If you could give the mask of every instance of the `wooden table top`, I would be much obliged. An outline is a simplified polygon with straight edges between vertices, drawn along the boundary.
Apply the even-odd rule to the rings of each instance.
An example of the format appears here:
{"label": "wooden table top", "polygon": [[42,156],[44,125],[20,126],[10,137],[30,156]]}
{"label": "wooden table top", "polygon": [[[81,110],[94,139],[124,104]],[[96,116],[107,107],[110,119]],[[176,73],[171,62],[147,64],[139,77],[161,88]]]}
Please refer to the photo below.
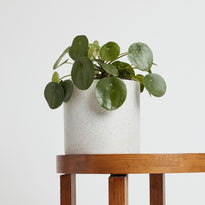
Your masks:
{"label": "wooden table top", "polygon": [[205,153],[182,153],[178,154],[97,154],[61,155],[57,156],[57,173],[78,174],[128,174],[163,173],[186,173],[205,172]]}

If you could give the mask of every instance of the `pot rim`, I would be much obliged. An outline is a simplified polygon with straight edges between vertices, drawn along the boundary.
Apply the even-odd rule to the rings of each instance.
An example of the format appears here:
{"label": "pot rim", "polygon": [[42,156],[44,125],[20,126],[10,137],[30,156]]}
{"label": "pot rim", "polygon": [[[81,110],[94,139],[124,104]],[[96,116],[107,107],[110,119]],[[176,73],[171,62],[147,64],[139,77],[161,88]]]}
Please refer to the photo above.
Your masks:
{"label": "pot rim", "polygon": [[[133,80],[127,79],[123,79],[116,76],[114,76],[122,80],[123,81],[128,82],[132,82],[139,83],[141,82]],[[98,81],[102,79],[104,78],[102,78],[100,79],[94,79],[94,81]]]}

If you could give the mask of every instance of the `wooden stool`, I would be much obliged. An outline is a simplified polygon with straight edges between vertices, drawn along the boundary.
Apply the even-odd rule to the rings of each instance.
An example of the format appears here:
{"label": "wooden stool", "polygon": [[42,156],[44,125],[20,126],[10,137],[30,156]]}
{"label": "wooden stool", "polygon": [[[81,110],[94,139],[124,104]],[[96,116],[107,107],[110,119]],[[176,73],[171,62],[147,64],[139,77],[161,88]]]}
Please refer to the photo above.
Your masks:
{"label": "wooden stool", "polygon": [[165,173],[184,173],[205,172],[205,153],[196,154],[107,154],[85,155],[63,155],[57,156],[57,172],[65,174],[60,176],[61,188],[61,205],[76,205],[76,174],[111,174],[109,178],[109,205],[128,205],[128,174],[149,174],[150,178],[150,205],[165,205]]}

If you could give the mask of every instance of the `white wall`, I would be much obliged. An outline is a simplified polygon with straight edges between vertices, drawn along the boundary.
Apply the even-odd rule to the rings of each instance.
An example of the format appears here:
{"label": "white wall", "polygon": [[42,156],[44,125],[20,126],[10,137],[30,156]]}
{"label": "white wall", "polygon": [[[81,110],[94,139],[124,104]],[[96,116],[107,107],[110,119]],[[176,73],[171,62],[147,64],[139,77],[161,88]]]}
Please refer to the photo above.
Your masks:
{"label": "white wall", "polygon": [[[63,153],[63,125],[62,108],[51,112],[43,97],[44,86],[51,79],[53,63],[65,47],[71,44],[72,39],[78,34],[86,34],[91,42],[97,38],[101,44],[114,39],[119,44],[124,52],[132,42],[139,41],[145,42],[152,48],[154,55],[154,61],[159,65],[154,69],[166,78],[168,88],[166,96],[160,99],[150,98],[145,92],[141,97],[141,120],[143,152],[205,152],[205,106],[204,77],[205,73],[204,52],[205,44],[204,1],[196,0],[154,0],[135,0],[119,1],[109,0],[99,1],[89,0],[85,1],[55,0],[0,0],[0,7],[0,58],[0,100],[0,140],[0,204],[5,205],[21,204],[38,205],[48,204],[53,205],[59,204],[59,178],[55,171],[55,156]],[[167,205],[182,205],[204,204],[205,174],[180,174],[166,176],[166,188]],[[101,205],[107,204],[107,175],[78,175],[78,205],[96,204]],[[130,205],[139,204],[148,204],[148,175],[130,175]],[[95,198],[90,197],[93,191]]]}

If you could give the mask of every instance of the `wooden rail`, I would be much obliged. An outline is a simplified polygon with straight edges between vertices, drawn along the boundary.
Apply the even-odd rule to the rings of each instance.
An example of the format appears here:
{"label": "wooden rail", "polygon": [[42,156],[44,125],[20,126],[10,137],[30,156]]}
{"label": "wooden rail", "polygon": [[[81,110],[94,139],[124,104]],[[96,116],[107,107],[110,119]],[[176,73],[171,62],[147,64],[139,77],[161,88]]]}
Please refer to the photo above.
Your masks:
{"label": "wooden rail", "polygon": [[152,173],[182,173],[201,172],[205,172],[205,153],[196,153],[194,154],[110,154],[88,155],[63,155],[57,156],[57,173],[94,174],[129,174]]}

